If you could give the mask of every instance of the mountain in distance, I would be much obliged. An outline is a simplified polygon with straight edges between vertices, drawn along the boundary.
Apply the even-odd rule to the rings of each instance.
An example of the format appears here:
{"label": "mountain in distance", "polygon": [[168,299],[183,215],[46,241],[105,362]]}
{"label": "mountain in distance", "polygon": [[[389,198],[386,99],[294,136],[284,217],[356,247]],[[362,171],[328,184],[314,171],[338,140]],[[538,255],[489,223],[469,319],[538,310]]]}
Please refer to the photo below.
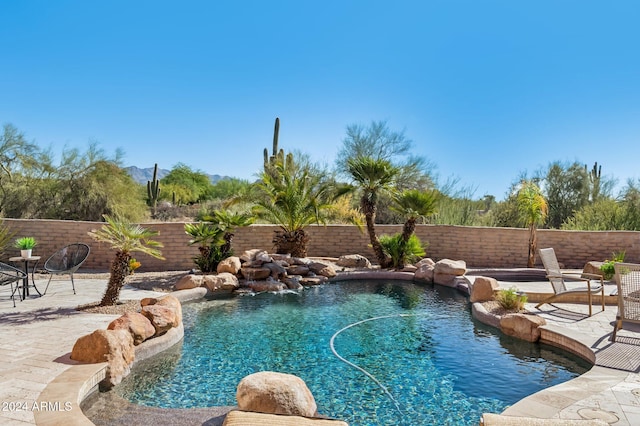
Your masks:
{"label": "mountain in distance", "polygon": [[[122,168],[131,176],[133,180],[141,184],[146,185],[149,180],[150,182],[153,178],[154,167],[145,168],[141,168],[134,166],[129,166],[129,167]],[[213,175],[207,174],[213,184],[220,180],[230,178],[227,176]],[[171,170],[163,169],[158,169],[157,179],[159,180],[166,176]]]}

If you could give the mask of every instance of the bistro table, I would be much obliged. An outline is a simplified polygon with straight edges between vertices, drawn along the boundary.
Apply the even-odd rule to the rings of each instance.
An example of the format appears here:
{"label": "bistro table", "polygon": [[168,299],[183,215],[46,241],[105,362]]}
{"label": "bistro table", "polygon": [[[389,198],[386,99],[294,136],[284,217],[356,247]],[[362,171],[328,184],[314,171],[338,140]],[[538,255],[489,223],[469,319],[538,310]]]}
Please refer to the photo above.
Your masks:
{"label": "bistro table", "polygon": [[[8,260],[15,263],[23,262],[24,266],[24,271],[26,275],[23,281],[22,290],[22,300],[25,300],[28,295],[29,297],[29,287],[32,286],[41,297],[42,295],[37,288],[35,284],[34,274],[35,266],[41,258],[40,256],[33,256],[26,258],[20,256],[12,257]],[[31,272],[32,280],[32,284],[29,284],[29,262],[34,262],[33,267]]]}

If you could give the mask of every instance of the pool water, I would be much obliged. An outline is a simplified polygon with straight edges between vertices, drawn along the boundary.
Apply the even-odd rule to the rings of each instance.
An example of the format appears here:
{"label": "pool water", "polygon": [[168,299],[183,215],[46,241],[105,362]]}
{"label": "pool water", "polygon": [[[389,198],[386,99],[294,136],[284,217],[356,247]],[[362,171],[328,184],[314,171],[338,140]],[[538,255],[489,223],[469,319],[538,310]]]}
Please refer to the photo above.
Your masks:
{"label": "pool water", "polygon": [[[309,288],[299,293],[263,294],[184,304],[185,341],[168,352],[140,363],[115,391],[136,404],[169,408],[181,408],[236,405],[235,395],[237,384],[245,375],[267,370],[293,374],[302,378],[313,393],[321,414],[345,420],[351,425],[477,425],[482,412],[501,412],[509,405],[544,388],[566,381],[587,371],[591,366],[584,360],[549,346],[530,343],[508,337],[472,319],[467,298],[453,289],[391,281],[349,281]],[[365,371],[341,361],[336,354]],[[372,318],[376,319],[348,326]]]}

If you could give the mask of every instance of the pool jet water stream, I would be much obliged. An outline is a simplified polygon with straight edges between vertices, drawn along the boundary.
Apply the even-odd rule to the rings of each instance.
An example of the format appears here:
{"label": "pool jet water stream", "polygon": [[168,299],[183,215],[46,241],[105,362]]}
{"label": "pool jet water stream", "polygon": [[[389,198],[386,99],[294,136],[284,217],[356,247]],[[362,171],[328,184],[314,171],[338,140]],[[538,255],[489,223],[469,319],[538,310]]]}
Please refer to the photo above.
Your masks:
{"label": "pool jet water stream", "polygon": [[338,359],[363,373],[377,384],[394,403],[398,412],[403,416],[403,413],[399,403],[385,386],[375,377],[367,371],[359,366],[349,361],[337,353],[334,346],[335,338],[344,331],[348,329],[366,322],[397,317],[412,317],[429,315],[427,312],[422,314],[397,314],[375,317],[359,321],[351,324],[341,329],[334,333],[330,340],[330,347],[332,352]]}

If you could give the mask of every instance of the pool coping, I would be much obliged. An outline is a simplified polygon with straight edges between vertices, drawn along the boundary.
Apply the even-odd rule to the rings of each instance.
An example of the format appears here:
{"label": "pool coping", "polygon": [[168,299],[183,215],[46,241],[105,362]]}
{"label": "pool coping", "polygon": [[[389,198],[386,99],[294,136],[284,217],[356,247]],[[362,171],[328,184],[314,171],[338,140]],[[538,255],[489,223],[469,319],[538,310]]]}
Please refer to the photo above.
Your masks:
{"label": "pool coping", "polygon": [[[541,327],[542,334],[541,341],[579,355],[594,365],[588,372],[572,380],[550,387],[524,398],[503,411],[501,415],[540,418],[556,418],[560,411],[581,400],[587,399],[626,380],[631,376],[636,378],[640,375],[595,365],[595,353],[587,343],[591,338],[557,326],[546,325]],[[37,404],[49,404],[49,409],[34,412],[35,425],[94,425],[80,409],[80,405],[87,396],[98,389],[99,382],[103,380],[106,374],[107,362],[98,364],[75,364],[54,378],[39,395],[37,399]],[[140,361],[171,347],[183,338],[184,330],[181,323],[181,327],[172,329],[164,335],[144,342],[136,348],[136,361]],[[389,279],[414,282],[427,285],[431,283],[414,279],[414,273],[389,271],[364,271],[362,272],[341,272],[329,282],[369,279]],[[206,294],[206,290],[200,288],[170,292],[182,302],[203,298]],[[456,290],[469,295],[469,289],[458,285]],[[568,389],[574,395],[579,395],[578,399],[567,397]],[[476,310],[474,303],[471,308]]]}

